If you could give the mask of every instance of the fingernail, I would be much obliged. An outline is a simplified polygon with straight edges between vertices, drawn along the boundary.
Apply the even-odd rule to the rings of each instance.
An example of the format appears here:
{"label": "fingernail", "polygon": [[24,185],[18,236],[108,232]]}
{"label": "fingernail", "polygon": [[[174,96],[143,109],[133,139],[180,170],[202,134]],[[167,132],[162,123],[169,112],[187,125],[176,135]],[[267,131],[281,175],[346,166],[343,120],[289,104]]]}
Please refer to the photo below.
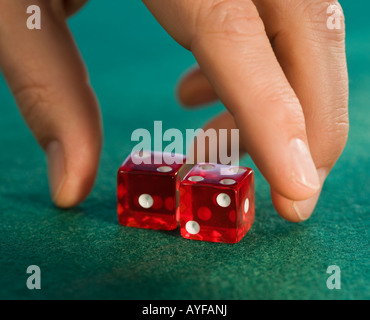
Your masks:
{"label": "fingernail", "polygon": [[297,201],[293,203],[293,207],[300,221],[304,221],[310,218],[311,215],[315,207],[319,197],[320,192],[318,191],[313,197],[307,200],[301,201]]}
{"label": "fingernail", "polygon": [[57,197],[63,185],[65,178],[65,166],[64,161],[65,163],[63,147],[59,141],[53,141],[47,145],[46,151],[48,163],[48,169],[49,185],[52,198],[54,201]]}
{"label": "fingernail", "polygon": [[292,166],[292,170],[293,180],[298,183],[310,189],[314,190],[318,190],[320,187],[320,183],[319,179],[318,174],[313,161],[309,150],[305,142],[300,139],[296,138],[290,142],[290,147]]}
{"label": "fingernail", "polygon": [[[308,219],[312,214],[319,198],[320,192],[321,192],[321,188],[320,186],[320,190],[316,192],[314,196],[309,199],[303,201],[299,201],[293,202],[293,207],[298,217],[301,221],[304,221]],[[322,186],[324,182],[327,175],[327,170],[323,168],[317,170],[318,175]]]}

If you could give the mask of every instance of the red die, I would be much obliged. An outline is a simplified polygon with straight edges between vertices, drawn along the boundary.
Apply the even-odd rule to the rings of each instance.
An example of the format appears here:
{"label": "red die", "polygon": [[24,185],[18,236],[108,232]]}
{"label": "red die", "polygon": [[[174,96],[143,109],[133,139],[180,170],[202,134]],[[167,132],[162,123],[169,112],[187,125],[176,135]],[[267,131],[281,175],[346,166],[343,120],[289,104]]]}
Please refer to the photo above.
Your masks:
{"label": "red die", "polygon": [[[167,230],[172,230],[178,227],[178,219],[177,215],[178,199],[177,193],[181,179],[181,174],[183,178],[182,169],[186,168],[184,155],[145,151],[131,154],[124,162],[118,171],[117,184],[117,198],[118,202],[117,209],[119,223],[126,226],[154,229]],[[171,157],[173,164],[167,164],[170,160]]]}
{"label": "red die", "polygon": [[182,236],[189,239],[217,242],[234,243],[239,242],[251,227],[254,221],[255,210],[254,205],[254,175],[252,170],[248,168],[232,166],[205,163],[196,165],[186,176],[182,181],[180,187],[180,226]]}

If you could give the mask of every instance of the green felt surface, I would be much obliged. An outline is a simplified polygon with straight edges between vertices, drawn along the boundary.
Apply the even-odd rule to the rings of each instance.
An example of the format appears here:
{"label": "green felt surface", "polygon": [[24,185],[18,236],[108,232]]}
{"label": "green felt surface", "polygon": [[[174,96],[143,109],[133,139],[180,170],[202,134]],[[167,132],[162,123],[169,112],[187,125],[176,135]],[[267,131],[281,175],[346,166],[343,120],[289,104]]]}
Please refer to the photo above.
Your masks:
{"label": "green felt surface", "polygon": [[[191,112],[181,109],[174,98],[174,86],[181,72],[194,63],[192,56],[173,41],[159,26],[139,1],[117,1],[111,4],[101,1],[93,1],[80,13],[71,20],[70,24],[88,66],[92,82],[101,103],[105,130],[105,142],[97,182],[89,198],[77,208],[66,211],[55,208],[50,201],[46,175],[45,157],[21,119],[4,81],[0,77],[0,246],[0,299],[7,299],[281,299],[370,299],[369,285],[370,141],[370,75],[370,31],[367,15],[370,9],[368,2],[359,4],[346,0],[342,4],[347,13],[347,45],[351,95],[350,106],[351,129],[347,147],[327,181],[315,212],[309,221],[299,224],[292,224],[281,219],[274,210],[270,199],[268,185],[256,171],[256,218],[254,226],[241,242],[235,245],[216,244],[182,239],[178,231],[166,232],[128,228],[118,225],[116,214],[116,170],[134,145],[130,140],[131,132],[139,127],[153,131],[153,120],[162,120],[164,128],[199,128],[213,115],[221,111],[223,106]],[[28,265],[39,265],[42,273],[42,289],[30,291],[26,286]],[[326,269],[331,265],[338,265],[341,269],[342,290],[329,290],[326,285],[327,276]],[[242,164],[254,167],[248,158]]]}

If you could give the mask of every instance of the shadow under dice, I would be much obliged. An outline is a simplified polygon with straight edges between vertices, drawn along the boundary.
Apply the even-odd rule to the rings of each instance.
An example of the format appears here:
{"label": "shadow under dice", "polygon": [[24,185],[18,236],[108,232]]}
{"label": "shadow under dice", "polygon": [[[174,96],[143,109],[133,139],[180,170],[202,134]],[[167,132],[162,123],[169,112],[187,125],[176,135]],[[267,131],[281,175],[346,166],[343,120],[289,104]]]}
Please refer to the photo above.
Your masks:
{"label": "shadow under dice", "polygon": [[[164,230],[172,230],[177,228],[178,224],[178,216],[177,212],[178,204],[178,198],[177,193],[181,178],[186,167],[185,162],[185,156],[176,154],[168,154],[157,152],[143,152],[132,154],[127,158],[119,169],[117,179],[117,210],[119,223],[126,226],[144,228]],[[175,160],[173,164],[166,164],[166,156]],[[137,164],[139,160],[145,161],[145,163]]]}
{"label": "shadow under dice", "polygon": [[254,175],[252,170],[248,168],[205,163],[196,165],[185,177],[182,181],[180,187],[180,227],[182,236],[189,239],[216,242],[235,243],[241,240],[251,227],[254,221],[255,210],[254,205]]}

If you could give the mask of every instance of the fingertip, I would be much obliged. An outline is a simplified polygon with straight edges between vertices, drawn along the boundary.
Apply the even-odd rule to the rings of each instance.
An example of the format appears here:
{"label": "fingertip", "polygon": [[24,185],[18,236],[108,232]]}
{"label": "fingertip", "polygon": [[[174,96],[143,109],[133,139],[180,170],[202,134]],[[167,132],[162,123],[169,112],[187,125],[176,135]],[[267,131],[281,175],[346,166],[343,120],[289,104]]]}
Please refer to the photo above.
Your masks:
{"label": "fingertip", "polygon": [[60,188],[56,194],[52,196],[52,200],[55,205],[60,208],[65,209],[73,208],[85,200],[88,195],[92,189],[94,184],[95,178],[95,172],[86,176],[83,180],[81,176],[77,179],[73,177],[67,175]]}
{"label": "fingertip", "polygon": [[46,152],[48,164],[48,173],[49,185],[51,197],[55,203],[56,202],[63,187],[66,178],[65,161],[65,155],[64,150],[62,145],[59,141],[55,140],[48,144],[45,150]]}
{"label": "fingertip", "polygon": [[312,197],[306,200],[300,201],[294,201],[286,198],[282,196],[275,191],[272,190],[271,193],[272,200],[274,207],[280,216],[286,220],[295,223],[302,222],[308,220],[311,216],[314,210],[318,200],[320,194],[320,190]]}
{"label": "fingertip", "polygon": [[70,133],[64,132],[59,140],[55,140],[48,144],[46,151],[48,162],[48,172],[50,192],[52,200],[57,207],[64,208],[70,208],[76,206],[86,199],[94,185],[98,170],[102,145],[102,129],[100,125],[94,122],[88,122],[76,129]]}
{"label": "fingertip", "polygon": [[296,223],[302,221],[297,214],[297,213],[294,207],[294,201],[293,201],[282,196],[276,191],[272,189],[271,190],[271,197],[273,205],[278,214],[284,219],[290,222]]}
{"label": "fingertip", "polygon": [[311,216],[315,208],[319,198],[321,190],[314,195],[314,196],[309,199],[302,201],[297,201],[293,202],[293,208],[299,220],[303,222],[304,221],[308,220]]}
{"label": "fingertip", "polygon": [[190,80],[191,83],[192,74],[198,70],[200,69],[198,68],[194,68],[190,70],[185,72],[184,73],[181,77],[180,77],[176,86],[176,96],[178,99],[181,105],[185,107],[189,105],[189,92],[187,84],[188,84]]}
{"label": "fingertip", "polygon": [[79,150],[68,156],[63,155],[63,161],[60,156],[49,156],[50,150],[57,150],[57,147],[52,146],[48,148],[48,166],[50,191],[52,200],[57,207],[64,208],[72,208],[84,201],[91,191],[94,185],[98,169],[99,159],[99,151],[92,148],[89,150]]}
{"label": "fingertip", "polygon": [[307,199],[299,201],[295,201],[287,198],[283,196],[275,190],[271,188],[271,198],[274,206],[279,215],[286,220],[292,222],[302,222],[308,220],[311,216],[316,206],[321,193],[322,187],[324,183],[325,179],[327,175],[327,170],[323,168],[317,171],[321,184],[320,188],[314,195]]}
{"label": "fingertip", "polygon": [[212,87],[202,72],[199,68],[195,68],[185,74],[179,81],[177,86],[176,93],[178,99],[181,105],[185,107],[191,107],[208,104],[217,100],[217,96],[214,91]]}

